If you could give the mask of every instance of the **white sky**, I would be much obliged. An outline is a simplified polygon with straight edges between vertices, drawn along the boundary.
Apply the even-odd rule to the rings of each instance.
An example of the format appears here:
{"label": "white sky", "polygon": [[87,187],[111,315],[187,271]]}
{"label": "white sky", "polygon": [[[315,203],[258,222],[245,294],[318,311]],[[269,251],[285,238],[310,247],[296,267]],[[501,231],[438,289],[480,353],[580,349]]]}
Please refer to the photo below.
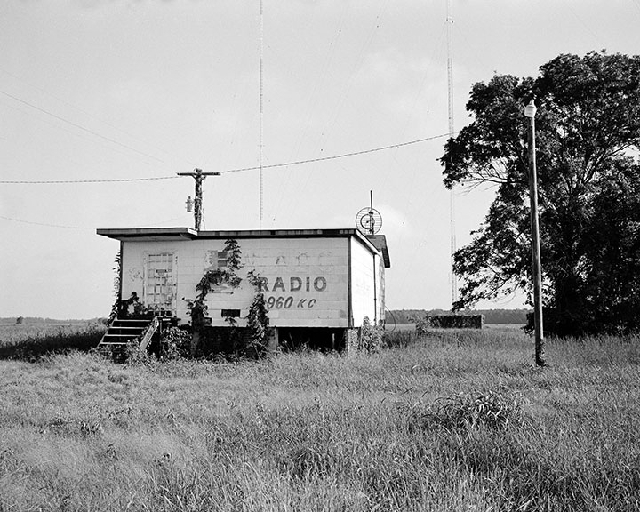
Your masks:
{"label": "white sky", "polygon": [[[200,167],[208,171],[225,171],[259,164],[259,0],[1,0],[0,7],[0,180],[117,179],[163,177]],[[446,0],[264,0],[264,165],[275,164],[376,148],[447,133]],[[71,319],[108,315],[113,298],[113,262],[119,242],[95,235],[96,228],[194,226],[183,204],[193,190],[192,178],[158,181],[88,184],[0,184],[0,316],[46,316]],[[387,274],[387,308],[451,307],[449,193],[443,186],[439,162],[445,138],[366,155],[264,171],[264,228],[353,227],[356,212],[369,204],[369,190],[373,190],[374,207],[382,213],[392,264]],[[495,72],[520,76],[535,75],[539,66],[561,53],[583,54],[592,50],[637,54],[640,50],[640,0],[452,0],[452,45],[456,130],[469,120],[464,109],[472,83],[489,80]],[[205,229],[259,228],[259,172],[228,173],[205,181]],[[469,232],[481,223],[491,198],[491,190],[456,195],[456,236],[459,247],[470,240]],[[491,306],[516,307],[522,303],[516,300]]]}

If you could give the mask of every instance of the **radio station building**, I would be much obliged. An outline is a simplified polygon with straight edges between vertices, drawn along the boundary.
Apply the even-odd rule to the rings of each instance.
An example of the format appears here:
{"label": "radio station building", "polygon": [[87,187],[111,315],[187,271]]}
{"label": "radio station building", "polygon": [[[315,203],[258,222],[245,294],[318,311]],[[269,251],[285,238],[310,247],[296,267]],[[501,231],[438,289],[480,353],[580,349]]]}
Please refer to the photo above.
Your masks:
{"label": "radio station building", "polygon": [[[246,317],[256,292],[263,293],[268,308],[269,326],[275,328],[275,341],[285,345],[305,343],[318,348],[345,348],[347,341],[363,324],[366,316],[372,324],[385,324],[385,269],[391,268],[385,235],[367,235],[356,229],[198,231],[188,228],[131,228],[127,229],[98,229],[96,233],[119,241],[121,250],[120,300],[136,296],[143,305],[163,316],[177,318],[180,324],[191,323],[187,301],[197,298],[196,286],[207,271],[227,266],[229,255],[224,251],[228,240],[236,240],[241,253],[241,268],[235,272],[242,279],[236,288],[222,283],[206,295],[207,321],[212,327],[228,327],[227,317],[234,317],[239,327],[246,325]],[[259,277],[259,284],[255,287],[248,277],[251,272]]]}

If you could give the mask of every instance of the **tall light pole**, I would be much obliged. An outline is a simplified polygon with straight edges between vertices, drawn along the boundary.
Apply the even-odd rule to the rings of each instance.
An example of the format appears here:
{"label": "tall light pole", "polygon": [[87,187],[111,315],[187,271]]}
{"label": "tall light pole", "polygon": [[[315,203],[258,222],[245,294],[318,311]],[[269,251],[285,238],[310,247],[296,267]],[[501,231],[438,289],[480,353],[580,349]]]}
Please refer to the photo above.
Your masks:
{"label": "tall light pole", "polygon": [[532,269],[534,304],[534,312],[535,358],[536,365],[545,366],[544,356],[543,321],[541,290],[542,286],[540,252],[540,238],[538,204],[536,157],[535,132],[535,116],[537,111],[533,98],[528,105],[524,108],[524,116],[530,118],[529,137],[529,161],[530,165],[529,180],[531,211],[531,234],[532,256]]}

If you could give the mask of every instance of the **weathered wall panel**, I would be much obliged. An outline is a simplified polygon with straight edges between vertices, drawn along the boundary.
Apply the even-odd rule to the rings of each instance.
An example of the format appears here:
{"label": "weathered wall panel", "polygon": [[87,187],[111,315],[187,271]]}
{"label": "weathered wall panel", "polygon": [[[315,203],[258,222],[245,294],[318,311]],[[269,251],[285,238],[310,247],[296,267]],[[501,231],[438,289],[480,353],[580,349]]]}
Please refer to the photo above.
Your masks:
{"label": "weathered wall panel", "polygon": [[[243,267],[237,274],[244,279],[241,286],[234,290],[211,292],[207,297],[208,315],[212,318],[212,325],[226,325],[221,313],[221,309],[240,309],[239,326],[243,324],[255,292],[246,279],[247,271],[254,270],[267,280],[261,287],[270,310],[269,314],[271,326],[347,327],[348,323],[348,266],[347,237],[319,238],[258,238],[236,239],[242,252]],[[194,299],[196,295],[195,287],[212,263],[211,251],[223,251],[225,243],[224,239],[202,239],[164,242],[140,242],[128,241],[124,243],[123,299],[129,298],[134,290],[142,300],[145,296],[145,283],[148,279],[147,262],[150,254],[172,253],[175,260],[176,313],[184,322],[188,321],[187,301],[181,298]]]}
{"label": "weathered wall panel", "polygon": [[378,299],[377,305],[378,311],[378,321],[384,323],[386,320],[386,286],[385,267],[384,262],[382,256],[376,256],[378,271],[377,287]]}
{"label": "weathered wall panel", "polygon": [[352,239],[351,250],[351,272],[352,284],[351,288],[353,317],[355,326],[361,326],[365,316],[369,317],[372,324],[376,316],[376,311],[374,305],[374,276],[376,276],[375,268],[378,266],[374,260],[374,256],[369,249],[356,239]]}

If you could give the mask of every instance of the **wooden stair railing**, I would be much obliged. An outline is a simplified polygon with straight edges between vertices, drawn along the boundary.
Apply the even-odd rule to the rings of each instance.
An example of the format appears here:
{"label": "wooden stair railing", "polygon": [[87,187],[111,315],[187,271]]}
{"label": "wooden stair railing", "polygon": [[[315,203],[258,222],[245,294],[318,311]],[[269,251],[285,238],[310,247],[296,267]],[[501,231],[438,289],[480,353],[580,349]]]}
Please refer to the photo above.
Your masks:
{"label": "wooden stair railing", "polygon": [[158,318],[154,316],[140,340],[140,344],[139,347],[141,351],[146,351],[151,340],[153,336],[158,330],[161,324]]}
{"label": "wooden stair railing", "polygon": [[161,327],[161,320],[158,316],[150,319],[142,319],[116,318],[109,326],[107,331],[98,345],[98,351],[104,355],[110,356],[113,360],[122,361],[126,360],[126,350],[127,344],[134,341],[138,341],[138,346],[142,351],[146,351],[154,335]]}

